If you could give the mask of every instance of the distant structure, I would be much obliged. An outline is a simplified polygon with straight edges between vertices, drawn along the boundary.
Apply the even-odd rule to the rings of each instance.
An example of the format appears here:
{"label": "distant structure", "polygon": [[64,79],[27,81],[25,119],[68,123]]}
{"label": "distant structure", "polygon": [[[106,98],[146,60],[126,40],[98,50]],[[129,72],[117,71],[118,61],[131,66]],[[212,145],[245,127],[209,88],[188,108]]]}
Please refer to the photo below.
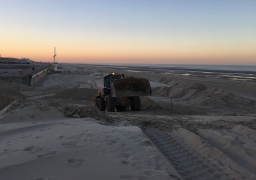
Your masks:
{"label": "distant structure", "polygon": [[54,63],[55,63],[56,53],[56,47],[54,47],[54,57],[53,55],[54,59]]}
{"label": "distant structure", "polygon": [[56,61],[56,47],[54,47],[54,56],[53,54],[54,61],[52,65],[52,68],[56,71],[57,71],[57,67],[58,63]]}
{"label": "distant structure", "polygon": [[9,57],[0,57],[0,64],[30,64],[35,63],[28,58],[21,58],[21,59]]}
{"label": "distant structure", "polygon": [[[57,71],[57,67],[58,63],[56,61],[56,47],[54,50],[54,60],[55,62],[50,63],[38,62],[31,60],[28,58],[23,58],[3,57],[0,54],[0,78],[1,82],[14,82],[23,83],[27,85],[31,86],[49,74],[56,73],[60,73],[60,71]],[[2,101],[1,97],[0,99],[0,103]]]}
{"label": "distant structure", "polygon": [[21,58],[20,61],[21,64],[31,64],[33,62],[28,58]]}

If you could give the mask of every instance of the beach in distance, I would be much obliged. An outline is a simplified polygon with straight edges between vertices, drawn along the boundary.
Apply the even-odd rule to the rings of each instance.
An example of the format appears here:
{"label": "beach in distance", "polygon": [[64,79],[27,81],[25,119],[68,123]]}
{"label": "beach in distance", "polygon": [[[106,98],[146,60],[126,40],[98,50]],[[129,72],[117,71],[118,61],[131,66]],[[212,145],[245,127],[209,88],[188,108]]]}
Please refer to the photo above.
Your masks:
{"label": "beach in distance", "polygon": [[[31,86],[22,83],[1,81],[0,88],[0,179],[9,180],[19,179],[24,180],[82,180],[87,179],[120,180],[204,180],[256,180],[256,66],[177,65],[155,64],[92,64],[58,63],[58,72],[49,74]],[[94,104],[99,89],[104,86],[103,77],[111,73],[148,79],[152,90],[152,95],[140,97],[141,103],[141,111],[134,111],[129,107],[125,110],[112,112],[100,111]]]}

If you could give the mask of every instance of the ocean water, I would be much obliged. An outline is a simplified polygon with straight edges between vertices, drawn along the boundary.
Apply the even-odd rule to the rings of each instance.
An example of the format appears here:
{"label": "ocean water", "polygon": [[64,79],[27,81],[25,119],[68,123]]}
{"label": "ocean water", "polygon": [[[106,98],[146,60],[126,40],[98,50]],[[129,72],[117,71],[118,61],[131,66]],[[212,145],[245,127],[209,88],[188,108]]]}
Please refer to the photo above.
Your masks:
{"label": "ocean water", "polygon": [[139,67],[147,67],[164,68],[172,68],[179,69],[204,70],[230,71],[240,71],[255,72],[256,74],[256,65],[235,65],[203,65],[199,64],[195,65],[187,64],[126,64],[126,66],[130,66],[130,67],[134,66]]}
{"label": "ocean water", "polygon": [[164,68],[168,69],[169,68],[182,69],[207,70],[232,71],[247,71],[256,72],[256,65],[216,65],[198,64],[136,64],[118,63],[109,63],[105,64],[100,64],[104,66],[106,65],[108,66],[115,65],[119,68],[125,68],[134,67],[132,68],[138,67],[157,68]]}
{"label": "ocean water", "polygon": [[175,64],[125,64],[120,65],[122,64],[116,66],[116,68],[122,68],[129,72],[137,72],[148,71],[148,70],[152,71],[157,71],[162,74],[178,75],[182,76],[201,77],[209,78],[222,79],[227,79],[235,81],[245,81],[256,82],[256,66],[234,65],[193,65],[179,64],[181,65]]}
{"label": "ocean water", "polygon": [[256,73],[256,66],[237,65],[185,65],[183,66],[189,68],[193,69],[210,70],[214,70],[231,71],[255,71]]}

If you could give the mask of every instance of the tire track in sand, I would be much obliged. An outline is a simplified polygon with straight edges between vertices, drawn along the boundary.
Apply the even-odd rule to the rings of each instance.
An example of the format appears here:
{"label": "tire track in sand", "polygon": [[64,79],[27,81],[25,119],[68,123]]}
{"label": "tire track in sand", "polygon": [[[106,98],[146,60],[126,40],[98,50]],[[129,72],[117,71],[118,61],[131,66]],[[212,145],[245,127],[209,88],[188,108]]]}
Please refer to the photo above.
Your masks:
{"label": "tire track in sand", "polygon": [[250,172],[237,164],[233,161],[225,154],[221,151],[215,147],[213,147],[204,139],[194,133],[182,128],[175,130],[171,132],[164,132],[153,128],[149,128],[144,130],[144,132],[153,142],[159,149],[169,160],[174,167],[184,180],[194,180],[192,179],[200,180],[228,180],[230,179],[235,180],[256,179],[255,175]]}

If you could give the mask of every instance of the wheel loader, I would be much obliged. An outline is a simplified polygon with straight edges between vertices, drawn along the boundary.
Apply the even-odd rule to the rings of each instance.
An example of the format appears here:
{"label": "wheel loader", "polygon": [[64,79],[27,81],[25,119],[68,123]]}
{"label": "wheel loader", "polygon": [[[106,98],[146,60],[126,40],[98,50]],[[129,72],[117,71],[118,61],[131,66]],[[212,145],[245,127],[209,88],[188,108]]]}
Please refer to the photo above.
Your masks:
{"label": "wheel loader", "polygon": [[135,111],[140,111],[141,107],[141,103],[140,96],[147,96],[152,94],[152,92],[150,84],[148,80],[144,78],[131,77],[127,77],[126,78],[124,74],[118,74],[113,73],[106,75],[103,79],[104,83],[104,87],[103,88],[99,90],[97,96],[95,101],[94,99],[94,103],[100,111],[104,111],[106,110],[109,112],[120,111],[124,111],[128,108]]}

